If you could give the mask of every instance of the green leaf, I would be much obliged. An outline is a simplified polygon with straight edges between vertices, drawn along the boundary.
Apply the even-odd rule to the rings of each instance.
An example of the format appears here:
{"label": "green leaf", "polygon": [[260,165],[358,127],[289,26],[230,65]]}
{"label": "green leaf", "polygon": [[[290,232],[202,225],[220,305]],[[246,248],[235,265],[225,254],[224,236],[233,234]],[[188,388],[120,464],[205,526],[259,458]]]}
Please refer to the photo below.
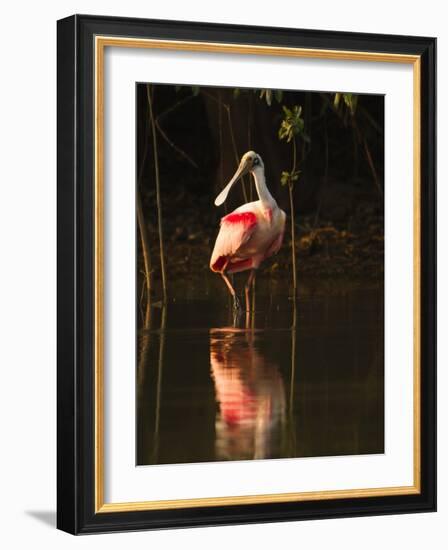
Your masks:
{"label": "green leaf", "polygon": [[301,173],[301,171],[297,170],[296,170],[292,172],[283,171],[281,174],[280,182],[282,186],[286,186],[287,185],[291,188],[293,187],[294,183],[294,182],[298,181]]}
{"label": "green leaf", "polygon": [[260,92],[260,99],[266,98],[265,99],[268,106],[271,106],[272,102],[272,90],[268,89],[262,89]]}
{"label": "green leaf", "polygon": [[281,90],[275,90],[274,95],[275,93],[275,98],[278,103],[281,103],[283,98],[283,91]]}
{"label": "green leaf", "polygon": [[[342,97],[344,103],[353,117],[355,113],[358,101],[358,96],[354,94],[350,93],[338,93],[335,97],[335,107],[339,107],[338,106],[340,102],[340,98]],[[336,96],[338,96],[338,100],[336,103]]]}
{"label": "green leaf", "polygon": [[302,116],[302,105],[294,105],[291,110],[285,106],[282,106],[284,114],[284,118],[281,122],[279,130],[279,139],[281,140],[285,139],[288,144],[299,134],[305,141],[309,142],[310,140],[305,131],[305,122]]}
{"label": "green leaf", "polygon": [[233,95],[234,99],[237,99],[239,96],[241,92],[239,88],[235,88],[233,91]]}
{"label": "green leaf", "polygon": [[281,175],[281,185],[284,186],[285,186],[289,184],[290,176],[289,172],[283,171]]}
{"label": "green leaf", "polygon": [[341,97],[341,93],[336,93],[334,99],[334,107],[337,108],[338,108],[340,101]]}
{"label": "green leaf", "polygon": [[346,93],[342,94],[345,104],[349,107],[350,107],[352,98],[352,94],[350,93]]}
{"label": "green leaf", "polygon": [[200,87],[198,86],[192,86],[191,89],[192,87],[192,92],[194,96],[197,96],[200,92]]}

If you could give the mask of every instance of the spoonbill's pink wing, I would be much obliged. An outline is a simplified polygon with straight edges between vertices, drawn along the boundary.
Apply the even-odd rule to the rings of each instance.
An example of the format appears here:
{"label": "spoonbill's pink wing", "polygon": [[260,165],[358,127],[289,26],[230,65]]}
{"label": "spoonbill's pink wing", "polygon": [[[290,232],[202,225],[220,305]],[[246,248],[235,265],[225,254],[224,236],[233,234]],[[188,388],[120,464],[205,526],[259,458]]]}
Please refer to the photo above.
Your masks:
{"label": "spoonbill's pink wing", "polygon": [[219,272],[223,270],[227,262],[237,251],[242,245],[246,243],[253,233],[257,225],[257,216],[252,212],[242,212],[240,213],[232,213],[222,218],[221,223],[220,230],[216,240],[210,263],[210,268],[214,271]]}
{"label": "spoonbill's pink wing", "polygon": [[265,258],[269,258],[270,256],[275,255],[280,249],[283,241],[284,233],[284,229],[273,241],[270,245],[264,256]]}

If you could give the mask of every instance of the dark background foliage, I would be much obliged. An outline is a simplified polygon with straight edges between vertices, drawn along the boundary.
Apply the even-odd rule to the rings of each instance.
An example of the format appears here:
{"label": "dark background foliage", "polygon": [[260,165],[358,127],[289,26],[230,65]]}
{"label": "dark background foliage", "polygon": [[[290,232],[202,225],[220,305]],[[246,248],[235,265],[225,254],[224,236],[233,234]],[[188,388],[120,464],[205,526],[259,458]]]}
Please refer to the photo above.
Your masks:
{"label": "dark background foliage", "polygon": [[[256,200],[255,187],[247,176],[244,185],[235,186],[226,205],[217,209],[213,203],[215,197],[232,176],[242,155],[251,148],[263,157],[268,187],[288,217],[284,246],[276,258],[262,267],[274,277],[291,267],[291,247],[290,204],[287,186],[281,174],[292,169],[292,145],[279,138],[279,129],[285,117],[285,110],[300,106],[304,131],[296,136],[298,180],[291,182],[295,217],[297,271],[301,276],[383,278],[384,207],[384,97],[376,95],[353,95],[349,93],[263,90],[146,84],[137,84],[137,182],[151,253],[151,278],[160,281],[160,242],[157,217],[161,214],[164,253],[168,280],[178,277],[194,277],[206,270],[221,216],[247,200]],[[160,202],[156,200],[156,165],[149,102],[151,102],[157,145],[157,167],[159,172]],[[141,242],[138,238],[140,272],[142,268]]]}

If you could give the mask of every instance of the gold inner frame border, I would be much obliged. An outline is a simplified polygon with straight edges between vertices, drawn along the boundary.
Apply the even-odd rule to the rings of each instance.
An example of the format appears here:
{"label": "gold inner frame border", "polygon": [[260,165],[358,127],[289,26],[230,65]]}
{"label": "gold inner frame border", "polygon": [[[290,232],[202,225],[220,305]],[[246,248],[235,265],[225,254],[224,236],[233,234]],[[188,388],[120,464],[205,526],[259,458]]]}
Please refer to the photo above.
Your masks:
{"label": "gold inner frame border", "polygon": [[[95,404],[94,447],[95,451],[94,484],[95,488],[94,505],[95,513],[102,513],[191,508],[216,506],[308,501],[417,494],[421,493],[421,429],[420,416],[421,401],[420,366],[421,256],[421,82],[421,56],[389,53],[317,49],[204,42],[96,36],[94,45],[95,67],[95,172],[94,176],[95,196],[95,276],[94,281],[95,305],[94,392]],[[216,497],[150,501],[104,503],[104,53],[106,47],[158,49],[215,53],[229,53],[373,62],[402,63],[413,65],[413,247],[414,254],[413,271],[413,334],[414,338],[413,347],[413,454],[414,466],[413,485],[358,489]]]}

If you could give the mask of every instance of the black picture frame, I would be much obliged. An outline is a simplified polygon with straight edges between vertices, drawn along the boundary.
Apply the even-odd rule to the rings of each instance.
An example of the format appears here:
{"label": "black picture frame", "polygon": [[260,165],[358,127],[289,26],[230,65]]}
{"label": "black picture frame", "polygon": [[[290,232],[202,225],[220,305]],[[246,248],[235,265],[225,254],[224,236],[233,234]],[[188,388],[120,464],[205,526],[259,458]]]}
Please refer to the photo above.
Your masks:
{"label": "black picture frame", "polygon": [[[436,126],[436,42],[435,38],[260,27],[78,15],[57,21],[57,82],[58,104],[57,108],[58,258],[57,418],[58,455],[57,460],[57,528],[74,534],[150,529],[362,516],[435,511],[436,507]],[[152,510],[95,513],[94,423],[95,407],[94,376],[94,283],[95,270],[94,223],[94,157],[95,143],[94,120],[94,39],[96,35],[180,40],[234,44],[238,43],[287,47],[419,55],[421,59],[421,399],[421,490],[419,494],[375,497]]]}

